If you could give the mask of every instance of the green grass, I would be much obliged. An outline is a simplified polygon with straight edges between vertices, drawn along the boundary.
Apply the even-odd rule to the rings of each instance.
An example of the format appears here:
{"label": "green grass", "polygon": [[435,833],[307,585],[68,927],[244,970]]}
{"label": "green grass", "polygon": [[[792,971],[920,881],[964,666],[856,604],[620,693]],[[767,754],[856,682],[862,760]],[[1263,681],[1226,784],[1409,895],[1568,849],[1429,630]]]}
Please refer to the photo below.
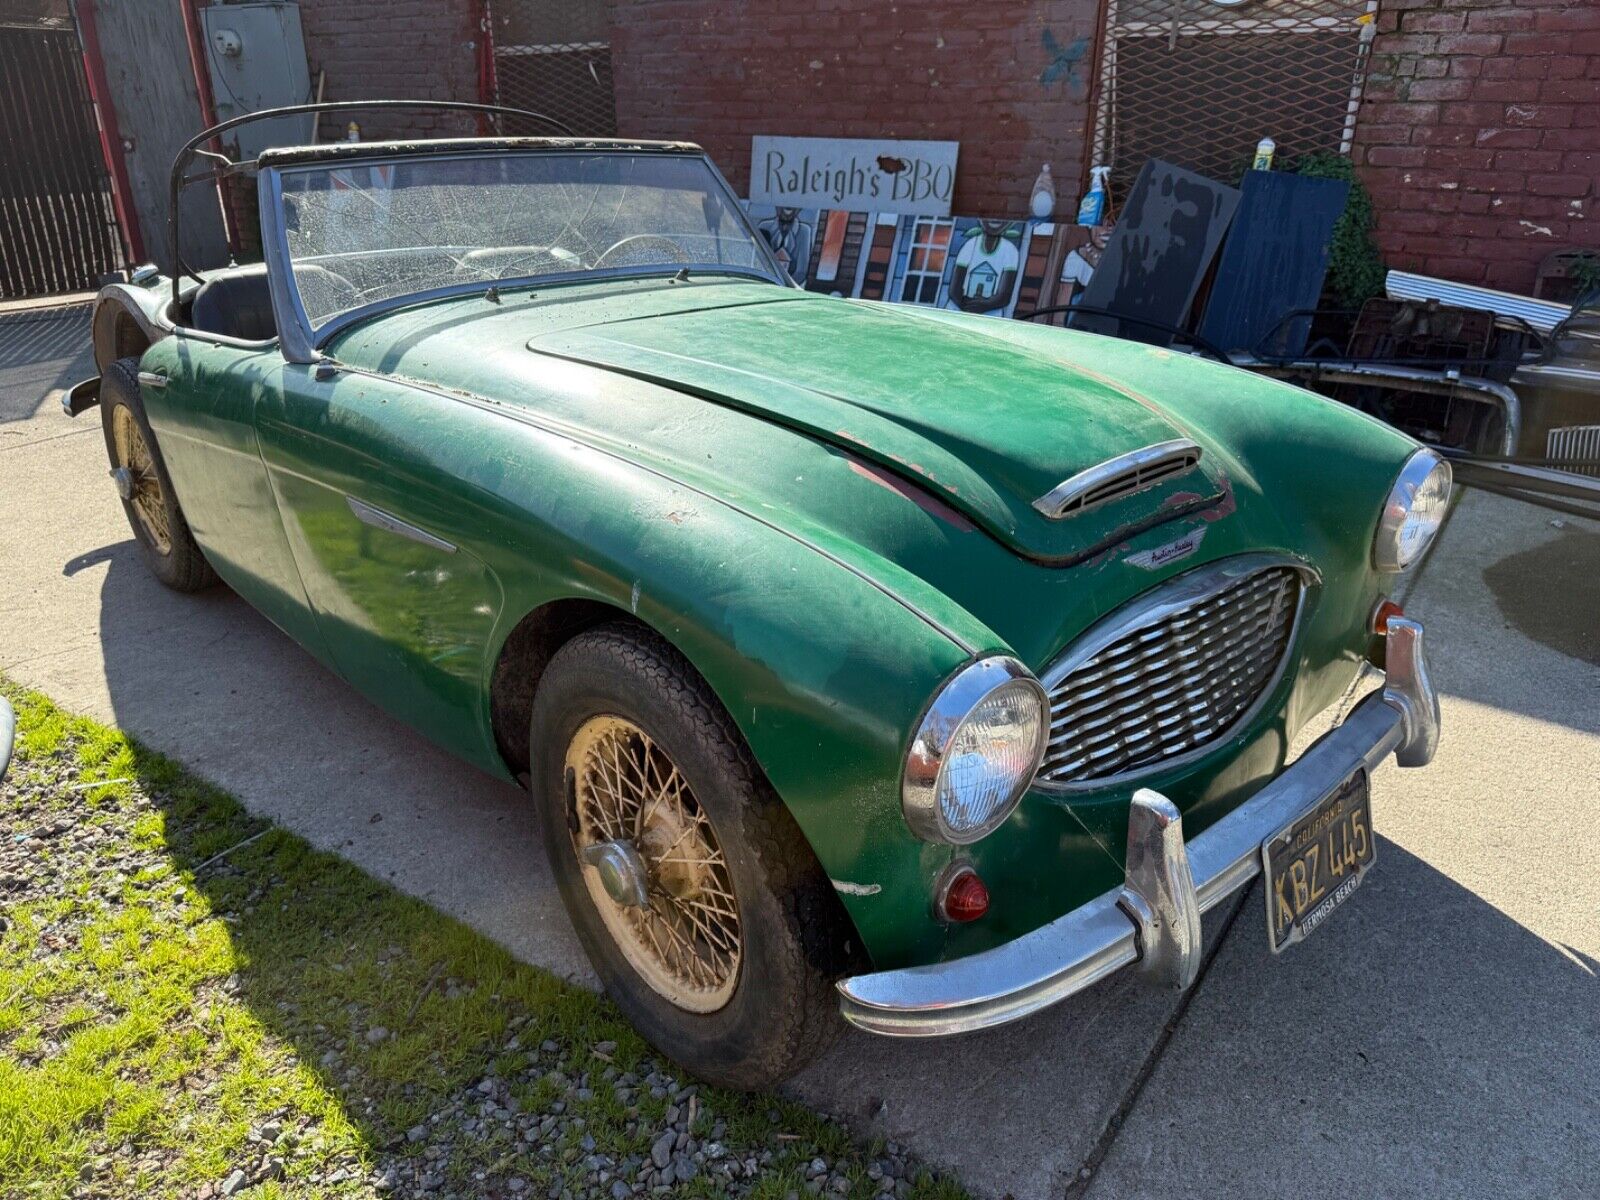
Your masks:
{"label": "green grass", "polygon": [[[242,1165],[254,1179],[264,1158],[281,1159],[281,1177],[260,1179],[244,1194],[261,1198],[373,1195],[372,1172],[394,1168],[404,1179],[427,1148],[404,1135],[489,1072],[509,1081],[525,1115],[560,1101],[604,1153],[646,1154],[672,1102],[643,1087],[625,1104],[610,1085],[618,1074],[668,1068],[603,999],[516,961],[480,934],[247,812],[228,795],[107,726],[62,712],[43,696],[0,681],[18,712],[18,752],[0,799],[0,1196],[192,1196]],[[785,1100],[700,1089],[695,1134],[704,1140],[716,1121],[736,1154],[772,1153],[749,1194],[778,1200],[803,1188],[803,1164],[819,1154],[849,1176],[852,1196],[874,1195],[867,1168],[881,1148],[860,1145],[839,1125]],[[586,1183],[578,1132],[568,1128],[555,1145],[519,1143],[497,1130],[458,1139],[439,1166],[447,1181],[436,1194],[506,1195],[505,1182],[520,1177],[534,1197],[565,1181],[578,1195]],[[726,1186],[705,1172],[674,1189],[689,1196],[725,1195]],[[918,1197],[958,1197],[956,1185],[923,1174],[911,1191]],[[592,1094],[577,1099],[550,1070],[574,1079],[587,1073]],[[282,1127],[276,1145],[252,1141],[268,1120]],[[381,1025],[391,1036],[373,1044],[366,1034]]]}

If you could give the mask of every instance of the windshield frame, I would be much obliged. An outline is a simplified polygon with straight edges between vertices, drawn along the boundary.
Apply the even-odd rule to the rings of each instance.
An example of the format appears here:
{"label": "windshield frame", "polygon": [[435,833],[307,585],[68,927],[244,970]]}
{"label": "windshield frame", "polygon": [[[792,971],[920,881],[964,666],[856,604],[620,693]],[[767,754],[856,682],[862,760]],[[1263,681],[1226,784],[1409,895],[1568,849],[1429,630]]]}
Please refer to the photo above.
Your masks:
{"label": "windshield frame", "polygon": [[[499,290],[620,279],[671,278],[684,268],[674,263],[608,267],[444,284],[370,302],[340,313],[319,325],[313,323],[302,301],[293,268],[286,227],[282,172],[305,170],[307,163],[262,166],[258,175],[258,202],[272,304],[286,360],[310,365],[323,357],[322,348],[345,329],[380,314],[446,298],[484,293],[491,286]],[[797,287],[778,262],[765,238],[755,229],[732,187],[704,151],[631,145],[598,152],[632,156],[659,155],[700,160],[709,172],[711,184],[740,228],[757,248],[767,272],[727,265],[689,265],[697,276],[730,276],[757,280],[784,287]],[[396,153],[392,146],[375,146],[374,155],[341,157],[338,164],[380,165],[402,161],[478,158],[496,154],[555,155],[594,154],[595,150],[568,147],[454,150],[440,153]]]}

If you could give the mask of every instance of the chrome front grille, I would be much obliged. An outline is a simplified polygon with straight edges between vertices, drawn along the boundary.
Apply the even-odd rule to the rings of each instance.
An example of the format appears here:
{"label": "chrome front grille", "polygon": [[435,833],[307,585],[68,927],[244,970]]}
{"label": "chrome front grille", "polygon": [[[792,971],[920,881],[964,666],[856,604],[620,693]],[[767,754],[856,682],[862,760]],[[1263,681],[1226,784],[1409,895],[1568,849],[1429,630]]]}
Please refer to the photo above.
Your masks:
{"label": "chrome front grille", "polygon": [[[1580,463],[1586,461],[1600,460],[1600,425],[1589,425],[1550,429],[1547,435],[1547,458],[1563,462]],[[1600,477],[1600,466],[1574,466],[1557,468],[1575,473]]]}
{"label": "chrome front grille", "polygon": [[1211,746],[1247,718],[1277,679],[1289,648],[1304,587],[1302,568],[1259,556],[1246,556],[1184,574],[1138,599],[1085,634],[1042,677],[1051,701],[1051,739],[1036,781],[1040,784],[1081,787],[1169,764]]}

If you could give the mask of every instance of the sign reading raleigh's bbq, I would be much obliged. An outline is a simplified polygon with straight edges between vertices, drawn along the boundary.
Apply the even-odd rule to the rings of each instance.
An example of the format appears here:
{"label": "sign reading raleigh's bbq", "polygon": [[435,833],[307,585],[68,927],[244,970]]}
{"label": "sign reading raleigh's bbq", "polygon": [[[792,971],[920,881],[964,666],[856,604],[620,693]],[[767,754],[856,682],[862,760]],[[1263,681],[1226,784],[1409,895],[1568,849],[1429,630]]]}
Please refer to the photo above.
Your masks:
{"label": "sign reading raleigh's bbq", "polygon": [[838,209],[943,217],[950,214],[958,147],[958,142],[755,136],[752,140],[750,202],[784,207]]}

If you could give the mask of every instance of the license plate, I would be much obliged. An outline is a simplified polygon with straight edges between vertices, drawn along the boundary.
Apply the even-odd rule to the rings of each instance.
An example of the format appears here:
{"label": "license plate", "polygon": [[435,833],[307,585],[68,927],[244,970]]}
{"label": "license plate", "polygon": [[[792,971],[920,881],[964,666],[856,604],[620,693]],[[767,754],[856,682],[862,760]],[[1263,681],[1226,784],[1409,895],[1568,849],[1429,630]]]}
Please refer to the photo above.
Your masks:
{"label": "license plate", "polygon": [[1261,844],[1269,945],[1275,954],[1310,935],[1352,893],[1375,858],[1367,771],[1358,769],[1304,816]]}

